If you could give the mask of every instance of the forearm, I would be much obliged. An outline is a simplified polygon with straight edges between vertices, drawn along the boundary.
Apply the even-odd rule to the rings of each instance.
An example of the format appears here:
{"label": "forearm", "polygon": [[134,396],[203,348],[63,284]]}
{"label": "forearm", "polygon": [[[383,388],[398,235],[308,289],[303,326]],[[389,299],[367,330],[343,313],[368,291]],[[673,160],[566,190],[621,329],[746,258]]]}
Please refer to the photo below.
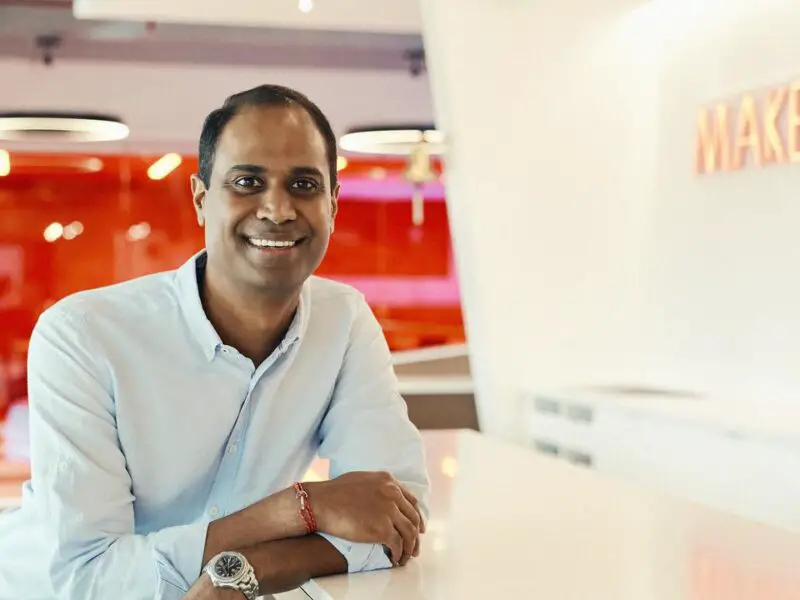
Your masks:
{"label": "forearm", "polygon": [[299,513],[299,504],[293,489],[287,489],[270,496],[238,512],[213,522],[209,524],[203,555],[203,565],[220,552],[233,550],[239,548],[252,548],[269,542],[291,538],[297,538],[306,534],[305,525]]}
{"label": "forearm", "polygon": [[348,565],[346,559],[333,545],[317,534],[298,538],[278,540],[272,541],[239,551],[246,556],[253,567],[259,581],[261,594],[275,594],[295,589],[312,578],[348,572]]}

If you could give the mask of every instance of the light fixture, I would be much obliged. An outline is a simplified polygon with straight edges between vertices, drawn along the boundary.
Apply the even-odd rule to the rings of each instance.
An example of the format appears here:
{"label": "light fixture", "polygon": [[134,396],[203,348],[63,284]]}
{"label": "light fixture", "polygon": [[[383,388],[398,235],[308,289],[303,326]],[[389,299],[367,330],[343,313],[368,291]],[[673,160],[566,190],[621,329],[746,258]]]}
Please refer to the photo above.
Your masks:
{"label": "light fixture", "polygon": [[7,150],[0,149],[0,177],[9,176],[11,169],[11,165],[10,154]]}
{"label": "light fixture", "polygon": [[132,242],[144,240],[151,234],[151,225],[147,222],[142,222],[137,224],[130,226],[127,233],[127,239]]}
{"label": "light fixture", "polygon": [[347,168],[349,162],[347,158],[343,156],[338,156],[337,159],[337,171],[341,171]]}
{"label": "light fixture", "polygon": [[431,157],[443,153],[445,149],[444,135],[429,123],[419,125],[391,125],[364,127],[349,130],[340,140],[340,147],[349,152],[379,155],[407,156],[409,160],[408,167],[404,174],[405,179],[413,185],[412,204],[412,222],[417,226],[424,224],[424,199],[423,190],[426,183],[436,180],[437,176],[433,168]]}
{"label": "light fixture", "polygon": [[117,117],[101,114],[57,112],[0,112],[0,139],[27,142],[93,142],[114,141],[127,138],[130,132],[129,128]]}
{"label": "light fixture", "polygon": [[298,7],[299,10],[304,13],[308,13],[312,11],[314,7],[313,0],[299,0]]}
{"label": "light fixture", "polygon": [[421,144],[425,144],[430,155],[440,154],[444,152],[444,135],[432,125],[394,125],[353,128],[340,138],[340,147],[344,150],[351,152],[382,155],[409,155],[414,148]]}
{"label": "light fixture", "polygon": [[84,230],[83,224],[79,221],[75,221],[63,228],[63,238],[66,240],[72,240],[82,234]]}
{"label": "light fixture", "polygon": [[152,180],[159,180],[163,179],[178,167],[182,162],[182,157],[178,154],[174,153],[170,153],[163,156],[156,161],[148,168],[147,175]]}
{"label": "light fixture", "polygon": [[43,236],[46,241],[51,243],[56,241],[61,238],[64,232],[64,228],[62,224],[57,222],[53,222],[44,229]]}

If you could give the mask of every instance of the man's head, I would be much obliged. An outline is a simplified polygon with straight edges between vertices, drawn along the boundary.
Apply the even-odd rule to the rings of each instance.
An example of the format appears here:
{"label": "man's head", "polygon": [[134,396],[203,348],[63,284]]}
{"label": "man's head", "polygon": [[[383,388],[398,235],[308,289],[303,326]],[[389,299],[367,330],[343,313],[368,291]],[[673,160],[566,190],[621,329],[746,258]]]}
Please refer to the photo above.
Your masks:
{"label": "man's head", "polygon": [[318,266],[324,256],[333,227],[338,197],[336,138],[326,117],[316,105],[300,93],[280,86],[265,85],[232,96],[206,118],[199,143],[199,173],[192,177],[192,192],[199,223],[204,227],[209,266],[235,287],[246,286],[276,297],[294,294]]}

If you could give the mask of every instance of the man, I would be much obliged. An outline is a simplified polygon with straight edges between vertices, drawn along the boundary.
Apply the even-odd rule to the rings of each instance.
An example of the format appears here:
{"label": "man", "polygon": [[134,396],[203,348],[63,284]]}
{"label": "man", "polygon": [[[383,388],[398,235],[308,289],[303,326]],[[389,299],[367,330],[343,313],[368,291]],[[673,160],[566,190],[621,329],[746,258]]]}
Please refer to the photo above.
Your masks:
{"label": "man", "polygon": [[[190,182],[198,222],[205,230],[206,249],[177,270],[69,297],[42,314],[31,339],[29,361],[32,473],[20,511],[0,517],[0,598],[58,598],[67,600],[248,598],[295,588],[313,576],[400,566],[418,553],[428,483],[420,438],[399,395],[384,336],[362,295],[349,287],[311,276],[325,255],[337,208],[336,140],[327,119],[313,103],[296,91],[276,86],[263,86],[232,96],[206,119],[200,141],[200,169]],[[331,460],[331,481],[294,486],[316,454]]]}

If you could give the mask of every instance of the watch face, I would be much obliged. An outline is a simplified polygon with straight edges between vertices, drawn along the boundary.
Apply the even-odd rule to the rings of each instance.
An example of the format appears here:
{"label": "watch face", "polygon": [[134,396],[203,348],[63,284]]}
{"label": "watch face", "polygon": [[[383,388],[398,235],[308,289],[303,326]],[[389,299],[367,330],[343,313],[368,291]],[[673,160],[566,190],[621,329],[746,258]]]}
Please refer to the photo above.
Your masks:
{"label": "watch face", "polygon": [[217,561],[214,566],[214,573],[219,577],[226,579],[231,579],[237,577],[244,567],[244,563],[237,555],[222,555]]}

